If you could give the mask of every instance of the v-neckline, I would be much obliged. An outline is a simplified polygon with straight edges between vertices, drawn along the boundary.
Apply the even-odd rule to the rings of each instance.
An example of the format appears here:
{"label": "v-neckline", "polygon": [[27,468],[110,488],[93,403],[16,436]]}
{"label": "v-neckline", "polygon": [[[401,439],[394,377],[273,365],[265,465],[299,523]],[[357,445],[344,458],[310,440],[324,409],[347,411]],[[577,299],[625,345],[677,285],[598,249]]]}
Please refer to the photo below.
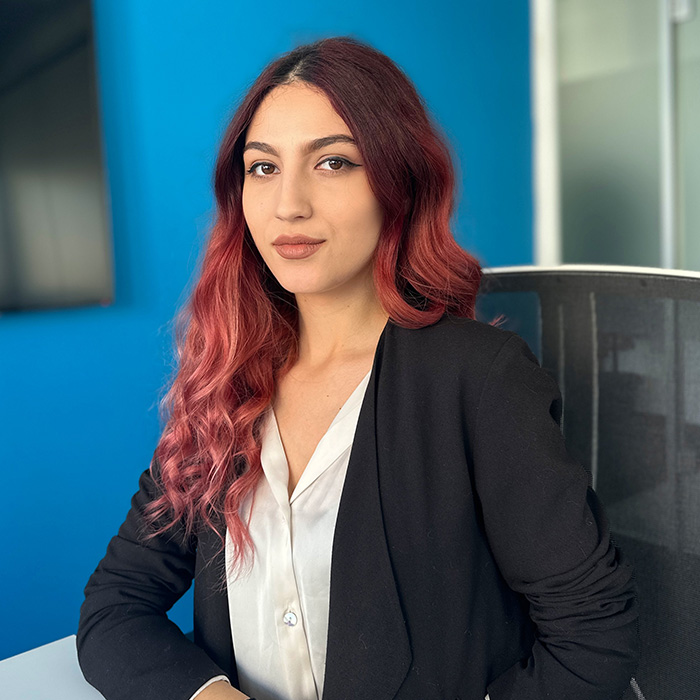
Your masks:
{"label": "v-neckline", "polygon": [[337,413],[327,429],[316,445],[291,495],[288,494],[289,476],[289,463],[285,452],[274,409],[270,405],[266,437],[262,444],[261,460],[264,472],[276,499],[280,504],[285,503],[287,508],[352,445],[352,434],[343,439],[343,424],[360,408],[371,373],[371,368],[358,384]]}

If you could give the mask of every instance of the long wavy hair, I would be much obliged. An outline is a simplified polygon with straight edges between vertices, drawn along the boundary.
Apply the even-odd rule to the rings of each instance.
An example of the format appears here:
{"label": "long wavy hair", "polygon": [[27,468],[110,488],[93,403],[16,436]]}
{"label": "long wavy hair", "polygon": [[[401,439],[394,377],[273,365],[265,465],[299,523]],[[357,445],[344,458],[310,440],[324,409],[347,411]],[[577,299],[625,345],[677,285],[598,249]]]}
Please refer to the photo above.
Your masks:
{"label": "long wavy hair", "polygon": [[241,563],[251,543],[247,525],[239,515],[240,503],[255,488],[262,471],[260,456],[262,419],[272,400],[276,384],[298,358],[298,310],[294,296],[278,283],[258,252],[246,224],[242,210],[243,158],[246,130],[263,98],[276,87],[299,81],[321,89],[350,130],[362,155],[371,189],[384,211],[383,225],[373,260],[373,276],[379,301],[393,323],[409,329],[435,324],[445,313],[475,319],[475,302],[482,271],[476,259],[457,244],[449,227],[454,205],[455,176],[449,147],[409,78],[385,54],[349,36],[322,39],[292,50],[270,63],[261,73],[239,105],[224,134],[215,168],[216,218],[206,247],[199,278],[187,303],[176,318],[177,373],[160,406],[166,423],[151,464],[151,473],[159,488],[159,495],[149,505],[147,513],[153,536],[177,525],[186,538],[201,526],[211,527],[225,541],[219,525],[224,521],[234,547],[234,562]]}

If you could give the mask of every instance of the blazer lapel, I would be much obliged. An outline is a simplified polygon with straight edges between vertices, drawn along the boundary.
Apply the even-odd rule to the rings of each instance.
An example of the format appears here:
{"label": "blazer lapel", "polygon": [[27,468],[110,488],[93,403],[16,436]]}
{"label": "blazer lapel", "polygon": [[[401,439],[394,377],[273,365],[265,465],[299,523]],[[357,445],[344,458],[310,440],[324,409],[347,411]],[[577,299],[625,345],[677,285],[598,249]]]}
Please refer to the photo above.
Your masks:
{"label": "blazer lapel", "polygon": [[[201,534],[198,542],[197,561],[195,576],[195,642],[206,651],[210,657],[229,677],[234,686],[238,687],[238,680],[233,647],[226,585],[225,562],[225,551],[217,535],[206,526]],[[226,532],[225,524],[221,522],[216,523],[222,535]]]}
{"label": "blazer lapel", "polygon": [[383,522],[379,485],[376,440],[376,410],[377,380],[386,332],[380,339],[367,389],[360,413],[339,508],[332,551],[329,626],[323,700],[373,700],[393,698],[408,672],[412,658],[407,632],[392,570]]}

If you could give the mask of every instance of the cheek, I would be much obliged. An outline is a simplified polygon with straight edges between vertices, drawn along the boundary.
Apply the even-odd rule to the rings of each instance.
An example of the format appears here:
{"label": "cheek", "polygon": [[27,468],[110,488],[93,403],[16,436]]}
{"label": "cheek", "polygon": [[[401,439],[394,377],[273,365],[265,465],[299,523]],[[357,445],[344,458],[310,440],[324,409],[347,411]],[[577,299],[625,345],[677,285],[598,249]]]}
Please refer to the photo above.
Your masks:
{"label": "cheek", "polygon": [[384,218],[384,213],[382,208],[378,201],[375,198],[373,201],[372,218],[377,235],[379,237],[379,233],[383,226]]}
{"label": "cheek", "polygon": [[262,202],[257,198],[251,196],[250,192],[247,193],[244,187],[242,194],[242,209],[244,217],[250,231],[254,238],[258,237],[261,233],[263,218]]}
{"label": "cheek", "polygon": [[365,182],[352,182],[345,188],[341,188],[332,193],[325,203],[325,207],[327,215],[334,215],[335,223],[340,231],[344,229],[350,233],[356,241],[362,240],[367,241],[367,245],[377,241],[383,220],[383,212],[380,204],[369,187],[369,183]]}
{"label": "cheek", "polygon": [[260,206],[255,204],[250,201],[250,196],[246,196],[246,192],[244,187],[241,201],[243,216],[253,242],[260,253],[264,256],[265,251],[261,239],[264,230],[260,213]]}
{"label": "cheek", "polygon": [[360,202],[360,209],[363,213],[364,226],[377,235],[382,226],[383,218],[383,211],[379,202],[369,187],[369,183],[365,181],[362,191],[354,201]]}
{"label": "cheek", "polygon": [[254,214],[254,209],[251,194],[249,189],[244,185],[242,191],[242,197],[241,201],[243,213],[247,222]]}
{"label": "cheek", "polygon": [[362,215],[357,219],[355,228],[357,232],[363,239],[367,241],[367,247],[375,248],[378,241],[383,221],[383,213],[377,201],[373,199],[366,202],[362,210]]}

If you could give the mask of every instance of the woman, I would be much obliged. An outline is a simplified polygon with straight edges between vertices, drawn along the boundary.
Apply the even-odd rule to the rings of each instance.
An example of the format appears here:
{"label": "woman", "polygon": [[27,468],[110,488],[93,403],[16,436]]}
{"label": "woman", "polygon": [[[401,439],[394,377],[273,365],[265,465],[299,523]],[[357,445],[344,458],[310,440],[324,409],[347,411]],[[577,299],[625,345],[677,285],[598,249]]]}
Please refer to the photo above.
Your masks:
{"label": "woman", "polygon": [[[558,423],[561,399],[557,386],[516,334],[473,320],[481,269],[450,233],[454,178],[449,152],[409,80],[384,54],[345,36],[300,47],[267,66],[244,99],[224,136],[214,176],[218,215],[179,341],[181,364],[167,398],[168,422],[124,524],[86,587],[77,641],[83,674],[109,699],[211,700],[254,696],[261,700],[461,698],[461,700],[619,699],[635,667],[637,651],[636,607],[630,567],[615,548],[586,471],[566,453]],[[195,580],[194,642],[167,620],[166,612]]]}

